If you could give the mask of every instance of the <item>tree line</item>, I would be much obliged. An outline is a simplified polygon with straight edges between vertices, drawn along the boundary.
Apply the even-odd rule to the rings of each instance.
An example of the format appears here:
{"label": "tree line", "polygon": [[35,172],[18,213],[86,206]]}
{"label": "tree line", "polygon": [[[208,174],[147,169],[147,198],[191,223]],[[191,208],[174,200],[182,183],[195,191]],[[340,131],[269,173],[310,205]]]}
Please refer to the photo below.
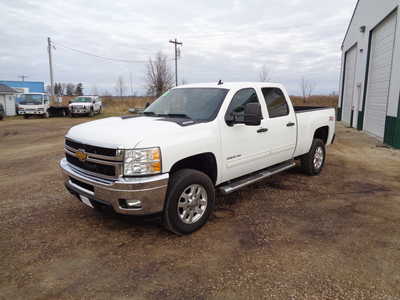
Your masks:
{"label": "tree line", "polygon": [[[58,84],[57,81],[54,85],[54,95],[57,96],[81,96],[84,94],[83,91],[83,84],[81,83],[76,84],[70,83],[63,83],[59,82]],[[52,87],[48,86],[47,85],[47,90],[50,91]]]}

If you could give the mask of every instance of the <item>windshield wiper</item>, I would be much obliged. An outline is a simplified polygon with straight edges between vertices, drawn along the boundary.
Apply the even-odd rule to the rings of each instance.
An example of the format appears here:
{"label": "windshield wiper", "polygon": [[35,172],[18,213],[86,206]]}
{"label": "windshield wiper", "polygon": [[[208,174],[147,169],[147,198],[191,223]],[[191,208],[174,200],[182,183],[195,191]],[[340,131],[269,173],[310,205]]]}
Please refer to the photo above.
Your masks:
{"label": "windshield wiper", "polygon": [[151,111],[145,111],[141,113],[144,115],[155,116],[159,116],[159,114],[157,114]]}
{"label": "windshield wiper", "polygon": [[159,116],[164,116],[174,118],[182,118],[191,119],[188,115],[181,113],[169,113],[167,114],[159,114]]}

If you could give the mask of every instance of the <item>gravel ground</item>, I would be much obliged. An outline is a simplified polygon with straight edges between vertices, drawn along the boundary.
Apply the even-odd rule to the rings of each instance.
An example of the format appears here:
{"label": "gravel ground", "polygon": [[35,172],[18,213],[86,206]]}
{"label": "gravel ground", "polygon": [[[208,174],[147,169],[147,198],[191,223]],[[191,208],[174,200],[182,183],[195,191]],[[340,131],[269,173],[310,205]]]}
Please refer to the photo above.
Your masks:
{"label": "gravel ground", "polygon": [[179,237],[164,230],[160,225],[158,218],[136,218],[119,216],[110,211],[99,213],[83,205],[64,190],[61,174],[57,164],[63,155],[63,136],[68,128],[87,119],[13,119],[0,121],[0,299],[73,299],[77,298],[106,299],[261,299],[400,299],[400,152],[376,145],[376,141],[366,135],[339,125],[335,144],[329,148],[327,164],[319,177],[306,177],[298,168],[273,177],[226,197],[219,197],[216,211],[209,223],[199,231],[189,236]]}

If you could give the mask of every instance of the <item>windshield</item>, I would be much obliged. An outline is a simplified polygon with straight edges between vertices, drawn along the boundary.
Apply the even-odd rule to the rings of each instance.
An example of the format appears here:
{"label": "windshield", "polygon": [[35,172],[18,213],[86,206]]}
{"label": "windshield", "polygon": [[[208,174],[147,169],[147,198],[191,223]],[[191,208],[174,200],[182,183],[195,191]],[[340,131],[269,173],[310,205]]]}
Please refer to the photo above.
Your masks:
{"label": "windshield", "polygon": [[89,97],[77,97],[71,100],[73,101],[70,102],[75,103],[87,103],[92,101],[93,100]]}
{"label": "windshield", "polygon": [[144,112],[145,115],[151,115],[173,117],[182,117],[189,118],[196,121],[210,121],[215,118],[228,91],[227,89],[215,88],[180,88],[176,89],[173,89],[165,93],[148,107]]}
{"label": "windshield", "polygon": [[19,104],[24,105],[42,105],[43,95],[39,94],[24,94],[19,97]]}

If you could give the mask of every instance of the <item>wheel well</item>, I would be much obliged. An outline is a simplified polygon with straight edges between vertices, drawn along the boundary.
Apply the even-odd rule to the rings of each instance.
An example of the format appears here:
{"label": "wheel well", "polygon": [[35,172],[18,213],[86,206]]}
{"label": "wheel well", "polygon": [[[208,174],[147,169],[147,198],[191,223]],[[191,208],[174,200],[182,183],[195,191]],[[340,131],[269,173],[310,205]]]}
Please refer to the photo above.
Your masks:
{"label": "wheel well", "polygon": [[317,129],[314,134],[314,139],[319,139],[323,140],[325,144],[327,143],[329,134],[329,128],[328,126],[324,126]]}
{"label": "wheel well", "polygon": [[202,172],[208,175],[215,185],[217,178],[217,167],[216,160],[214,154],[210,153],[203,153],[201,154],[195,155],[181,160],[175,163],[172,167],[170,171],[172,173],[177,171],[181,169],[194,169]]}

